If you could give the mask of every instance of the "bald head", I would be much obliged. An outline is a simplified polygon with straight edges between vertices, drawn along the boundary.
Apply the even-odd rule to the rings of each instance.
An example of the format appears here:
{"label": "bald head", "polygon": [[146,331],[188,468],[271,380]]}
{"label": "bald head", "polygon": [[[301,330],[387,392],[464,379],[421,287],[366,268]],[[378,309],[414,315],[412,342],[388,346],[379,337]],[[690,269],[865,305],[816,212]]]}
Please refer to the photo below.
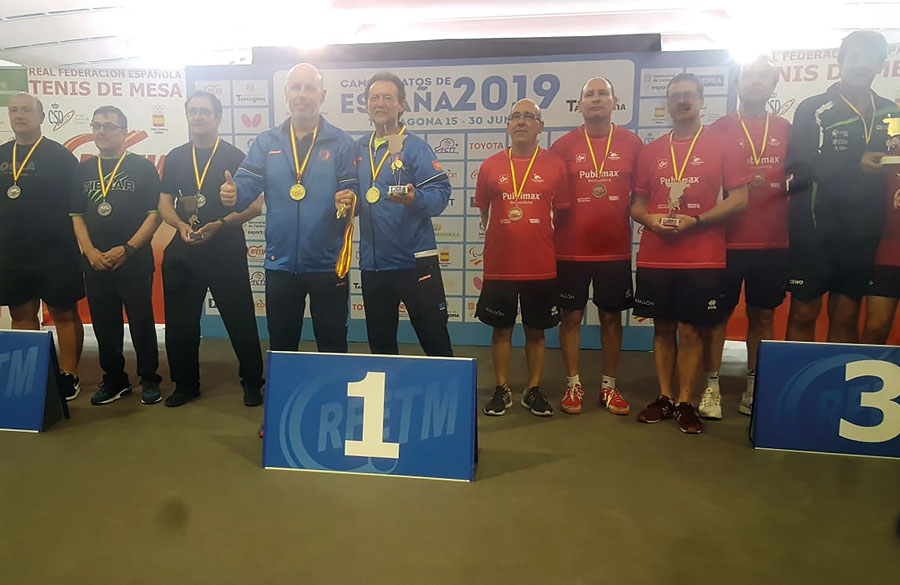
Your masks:
{"label": "bald head", "polygon": [[323,74],[314,66],[306,62],[293,66],[288,73],[285,90],[287,103],[296,129],[313,127],[317,124],[319,116],[319,110],[324,101],[326,93],[323,83]]}
{"label": "bald head", "polygon": [[41,124],[44,118],[43,106],[39,99],[29,93],[17,93],[8,100],[8,112],[10,124],[18,142],[25,143],[30,143],[38,139],[41,133]]}
{"label": "bald head", "polygon": [[[606,78],[601,76],[596,76],[587,80],[582,88],[578,103],[578,109],[581,113],[590,131],[597,131],[609,124],[613,112],[618,103],[612,83]],[[598,128],[593,128],[594,124]]]}
{"label": "bald head", "polygon": [[586,91],[593,91],[597,89],[607,89],[611,95],[615,98],[614,86],[608,78],[602,76],[598,76],[587,79],[581,90],[581,97],[583,97]]}

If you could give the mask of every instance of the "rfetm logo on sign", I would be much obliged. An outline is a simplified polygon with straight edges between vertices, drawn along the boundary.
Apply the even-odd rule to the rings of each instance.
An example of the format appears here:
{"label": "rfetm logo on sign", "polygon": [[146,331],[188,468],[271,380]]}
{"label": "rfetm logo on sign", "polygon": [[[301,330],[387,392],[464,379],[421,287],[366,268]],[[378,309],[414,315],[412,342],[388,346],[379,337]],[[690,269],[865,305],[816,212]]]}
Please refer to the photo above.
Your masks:
{"label": "rfetm logo on sign", "polygon": [[38,347],[31,347],[26,350],[22,349],[17,349],[10,352],[0,353],[0,394],[0,399],[7,398],[18,398],[26,396],[32,391],[34,377],[37,367]]}

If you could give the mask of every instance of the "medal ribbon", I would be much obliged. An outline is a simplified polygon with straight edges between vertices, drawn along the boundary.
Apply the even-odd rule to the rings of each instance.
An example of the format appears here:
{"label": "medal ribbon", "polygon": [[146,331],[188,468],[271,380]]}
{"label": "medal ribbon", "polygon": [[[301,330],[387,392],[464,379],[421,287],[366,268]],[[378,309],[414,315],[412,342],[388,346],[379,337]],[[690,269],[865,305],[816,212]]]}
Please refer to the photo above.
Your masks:
{"label": "medal ribbon", "polygon": [[299,163],[294,130],[291,124],[291,142],[294,162],[297,175],[297,184],[301,183],[312,151],[316,142],[318,129],[318,123],[313,132],[312,141],[303,161],[302,166]]}
{"label": "medal ribbon", "polygon": [[696,143],[704,127],[701,125],[695,134],[689,148],[683,163],[679,170],[673,144],[673,131],[669,133],[670,152],[673,165],[674,182],[681,182],[683,175]]}
{"label": "medal ribbon", "polygon": [[347,215],[348,219],[344,232],[342,245],[336,265],[336,275],[340,278],[344,278],[349,271],[352,257],[352,240],[354,229],[354,219],[357,197],[354,196]]}
{"label": "medal ribbon", "polygon": [[535,150],[531,158],[522,181],[521,188],[517,183],[511,152],[511,147],[508,151],[511,175],[514,189],[514,199],[516,202],[523,192],[528,180],[529,175],[536,158],[541,148],[537,144]]}
{"label": "medal ribbon", "polygon": [[34,144],[29,151],[18,170],[16,170],[17,147],[17,143],[14,141],[12,157],[12,171],[14,183],[17,183],[18,178],[20,177],[28,161],[37,147],[43,139],[43,134]]}
{"label": "medal ribbon", "polygon": [[217,138],[215,145],[203,171],[202,175],[200,175],[197,162],[196,151],[196,147],[192,147],[193,163],[197,185],[197,189],[198,193],[202,190],[202,186],[210,166],[212,160],[215,155],[220,142],[220,138]]}
{"label": "medal ribbon", "polygon": [[875,115],[875,107],[874,98],[870,92],[869,96],[871,101],[872,113],[871,119],[869,123],[867,123],[862,114],[855,105],[842,95],[841,96],[842,99],[846,104],[860,119],[863,125],[866,145],[870,144],[871,137],[874,129]]}
{"label": "medal ribbon", "polygon": [[[375,137],[375,133],[373,132],[370,138],[369,147],[370,168],[372,173],[372,185],[374,186],[378,175],[385,161],[390,153],[388,148],[385,149],[385,152],[376,169],[374,158],[374,151],[373,146]],[[407,127],[403,126],[397,135],[403,135]]]}
{"label": "medal ribbon", "polygon": [[104,199],[105,200],[110,189],[113,183],[118,170],[122,162],[128,153],[127,149],[121,155],[112,172],[108,183],[104,183],[104,177],[101,164],[101,157],[97,155],[98,167],[98,171],[101,187],[101,192]]}
{"label": "medal ribbon", "polygon": [[611,123],[607,141],[604,157],[598,170],[598,167],[595,155],[590,138],[587,131],[586,126],[584,129],[584,134],[592,160],[595,172],[596,172],[598,179],[601,178],[610,149],[615,125]]}
{"label": "medal ribbon", "polygon": [[739,112],[738,117],[740,121],[742,128],[750,146],[755,166],[759,166],[762,157],[765,151],[767,144],[770,117],[768,113],[766,115],[765,127],[761,149],[758,154],[748,129]]}

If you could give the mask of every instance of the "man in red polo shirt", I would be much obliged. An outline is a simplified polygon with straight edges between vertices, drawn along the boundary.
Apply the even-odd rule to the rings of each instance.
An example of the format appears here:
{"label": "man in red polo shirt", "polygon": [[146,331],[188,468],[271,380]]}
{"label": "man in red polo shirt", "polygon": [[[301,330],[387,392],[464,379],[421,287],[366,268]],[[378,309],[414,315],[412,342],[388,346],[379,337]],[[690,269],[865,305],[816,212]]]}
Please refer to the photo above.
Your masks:
{"label": "man in red polo shirt", "polygon": [[[638,415],[641,422],[654,423],[675,416],[683,433],[702,433],[702,425],[691,402],[693,388],[703,357],[702,330],[719,322],[723,303],[722,282],[726,261],[724,220],[747,207],[747,184],[753,179],[751,170],[738,146],[703,127],[700,117],[703,104],[703,85],[693,73],[682,73],[673,77],[667,88],[667,110],[673,121],[673,131],[646,146],[639,157],[631,216],[644,226],[637,261],[637,285],[634,314],[654,320],[654,358],[661,395]],[[723,200],[723,187],[729,191]]]}
{"label": "man in red polo shirt", "polygon": [[789,204],[784,163],[791,132],[790,122],[779,116],[767,113],[766,105],[777,84],[779,72],[767,58],[763,57],[741,68],[738,86],[740,109],[716,121],[709,129],[723,133],[727,140],[738,144],[753,169],[753,180],[750,184],[748,209],[728,222],[726,234],[727,258],[724,285],[725,303],[722,322],[711,329],[705,340],[705,367],[707,374],[707,387],[700,401],[699,412],[701,417],[718,420],[722,418],[718,373],[720,369],[728,319],[739,301],[742,284],[745,288],[745,297],[748,325],[746,334],[748,355],[746,388],[738,408],[739,412],[750,415],[752,407],[758,344],[760,340],[774,338],[773,322],[775,309],[784,301],[789,271],[789,245],[788,226]]}
{"label": "man in red polo shirt", "polygon": [[[891,168],[885,179],[887,188],[886,197],[884,229],[869,282],[866,300],[866,319],[862,342],[868,344],[885,344],[891,331],[900,294],[900,168]],[[900,155],[900,146],[892,145],[890,155]]]}
{"label": "man in red polo shirt", "polygon": [[631,252],[630,199],[634,170],[642,144],[641,139],[629,130],[612,124],[611,116],[618,102],[611,82],[603,77],[593,77],[583,85],[578,105],[585,123],[561,137],[550,148],[567,163],[571,207],[555,216],[555,239],[561,315],[560,340],[567,375],[565,393],[560,406],[563,413],[576,414],[581,412],[583,395],[579,374],[580,329],[588,297],[589,286],[593,283],[593,303],[597,306],[601,325],[602,373],[600,404],[614,414],[627,415],[631,410],[616,386],[616,376],[623,335],[622,312],[633,306],[633,288],[631,268]]}
{"label": "man in red polo shirt", "polygon": [[514,105],[509,116],[507,130],[510,136],[511,147],[486,159],[479,169],[474,205],[481,210],[482,225],[487,226],[484,249],[484,283],[476,308],[476,317],[494,328],[491,342],[492,358],[497,384],[491,399],[483,410],[486,415],[501,416],[513,403],[508,381],[512,334],[519,302],[522,308],[528,380],[521,404],[536,416],[552,416],[553,409],[539,388],[545,353],[544,329],[555,327],[559,322],[556,264],[552,218],[553,210],[569,205],[565,162],[555,154],[538,146],[537,139],[543,128],[540,109],[532,100],[522,99]]}

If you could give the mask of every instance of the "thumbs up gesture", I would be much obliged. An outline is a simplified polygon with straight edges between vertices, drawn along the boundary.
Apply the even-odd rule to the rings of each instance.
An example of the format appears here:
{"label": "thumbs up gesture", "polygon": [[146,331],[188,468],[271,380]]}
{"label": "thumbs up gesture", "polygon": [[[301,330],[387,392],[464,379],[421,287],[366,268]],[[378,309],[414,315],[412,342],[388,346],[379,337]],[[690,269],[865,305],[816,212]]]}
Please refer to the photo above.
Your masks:
{"label": "thumbs up gesture", "polygon": [[220,197],[222,204],[226,207],[232,207],[236,204],[237,198],[237,188],[230,172],[226,170],[224,174],[225,181],[220,188]]}

